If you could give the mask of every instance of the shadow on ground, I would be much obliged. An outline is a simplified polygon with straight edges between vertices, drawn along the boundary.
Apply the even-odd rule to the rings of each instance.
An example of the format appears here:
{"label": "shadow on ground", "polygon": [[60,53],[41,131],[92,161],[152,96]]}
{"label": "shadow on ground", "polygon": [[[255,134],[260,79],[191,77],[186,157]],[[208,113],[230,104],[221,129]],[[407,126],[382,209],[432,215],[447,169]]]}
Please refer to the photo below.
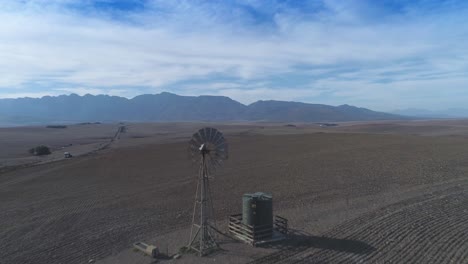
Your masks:
{"label": "shadow on ground", "polygon": [[286,240],[260,246],[261,247],[274,249],[278,250],[273,253],[254,260],[250,263],[272,263],[278,261],[294,258],[298,255],[310,249],[319,249],[340,252],[362,255],[366,255],[376,250],[376,248],[364,242],[350,239],[342,239],[319,236],[315,236],[301,231],[291,230]]}
{"label": "shadow on ground", "polygon": [[331,250],[336,251],[352,253],[357,254],[367,254],[377,249],[364,242],[355,240],[347,239],[343,239],[333,238],[322,236],[315,236],[302,231],[292,230],[288,236],[288,240],[280,241],[275,243],[267,244],[260,247],[271,248],[276,248],[280,249],[285,247],[296,246],[306,246],[309,248],[314,248]]}

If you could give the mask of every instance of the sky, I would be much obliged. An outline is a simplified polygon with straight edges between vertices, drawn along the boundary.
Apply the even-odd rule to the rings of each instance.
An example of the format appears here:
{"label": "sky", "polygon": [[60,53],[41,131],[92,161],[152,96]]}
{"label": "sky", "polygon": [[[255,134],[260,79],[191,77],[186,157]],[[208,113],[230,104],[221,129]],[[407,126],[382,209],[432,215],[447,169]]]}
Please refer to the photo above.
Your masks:
{"label": "sky", "polygon": [[65,94],[107,94],[130,98],[142,94],[153,94],[165,91],[183,95],[223,95],[246,104],[259,100],[282,100],[335,105],[348,104],[384,111],[408,108],[422,108],[436,110],[450,108],[468,108],[468,1],[418,0],[411,1],[401,0],[341,0],[286,1],[264,0],[187,1],[171,0],[8,0],[0,3],[0,98],[36,97]]}

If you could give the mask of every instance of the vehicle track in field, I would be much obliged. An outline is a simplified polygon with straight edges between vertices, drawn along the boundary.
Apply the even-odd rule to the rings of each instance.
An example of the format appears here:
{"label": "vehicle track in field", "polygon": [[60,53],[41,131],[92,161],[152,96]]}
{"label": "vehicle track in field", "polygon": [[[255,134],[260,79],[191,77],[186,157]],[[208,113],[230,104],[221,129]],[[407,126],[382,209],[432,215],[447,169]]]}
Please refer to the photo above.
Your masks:
{"label": "vehicle track in field", "polygon": [[320,237],[305,235],[298,238],[293,234],[292,244],[269,255],[262,257],[251,262],[256,264],[265,263],[468,263],[468,181],[464,180],[456,186],[393,204],[371,212],[337,226]]}

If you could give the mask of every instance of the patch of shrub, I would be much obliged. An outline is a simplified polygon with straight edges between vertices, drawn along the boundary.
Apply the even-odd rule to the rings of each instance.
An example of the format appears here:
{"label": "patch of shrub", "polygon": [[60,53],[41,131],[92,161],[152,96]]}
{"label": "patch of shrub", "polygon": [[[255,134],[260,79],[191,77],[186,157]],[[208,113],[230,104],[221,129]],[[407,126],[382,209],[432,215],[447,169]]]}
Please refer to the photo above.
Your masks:
{"label": "patch of shrub", "polygon": [[38,156],[47,155],[51,154],[49,147],[42,145],[35,147],[30,149],[29,152],[30,154]]}
{"label": "patch of shrub", "polygon": [[50,128],[56,128],[63,129],[68,127],[64,125],[48,125],[45,127]]}

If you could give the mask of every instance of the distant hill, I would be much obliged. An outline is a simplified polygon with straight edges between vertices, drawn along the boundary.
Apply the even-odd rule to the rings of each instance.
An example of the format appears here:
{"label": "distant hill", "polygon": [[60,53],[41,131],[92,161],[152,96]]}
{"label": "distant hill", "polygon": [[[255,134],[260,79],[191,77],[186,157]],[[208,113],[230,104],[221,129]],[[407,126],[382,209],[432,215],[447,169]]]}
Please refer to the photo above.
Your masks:
{"label": "distant hill", "polygon": [[409,116],[415,117],[430,118],[468,118],[468,109],[454,108],[447,109],[443,110],[431,110],[411,108],[407,108],[409,109],[404,109],[396,110],[392,112],[393,114]]}
{"label": "distant hill", "polygon": [[117,121],[151,121],[155,122],[170,121],[260,121],[309,122],[348,121],[374,120],[405,119],[405,117],[398,115],[372,111],[368,109],[346,105],[336,106],[278,101],[258,101],[249,105],[244,105],[227,97],[219,96],[181,96],[164,92],[160,94],[151,95],[149,94],[137,96],[131,99],[121,97],[104,95],[89,95],[79,96],[75,94],[54,97],[48,96],[38,98],[0,99],[0,123],[3,121],[9,124],[24,124],[96,121],[112,122]]}
{"label": "distant hill", "polygon": [[339,121],[353,121],[376,120],[404,119],[404,117],[385,113],[372,111],[368,109],[351,106],[348,105],[334,106],[319,104],[311,104],[296,102],[272,101],[258,101],[247,106],[245,117],[250,120],[280,121],[297,122],[316,122]]}

